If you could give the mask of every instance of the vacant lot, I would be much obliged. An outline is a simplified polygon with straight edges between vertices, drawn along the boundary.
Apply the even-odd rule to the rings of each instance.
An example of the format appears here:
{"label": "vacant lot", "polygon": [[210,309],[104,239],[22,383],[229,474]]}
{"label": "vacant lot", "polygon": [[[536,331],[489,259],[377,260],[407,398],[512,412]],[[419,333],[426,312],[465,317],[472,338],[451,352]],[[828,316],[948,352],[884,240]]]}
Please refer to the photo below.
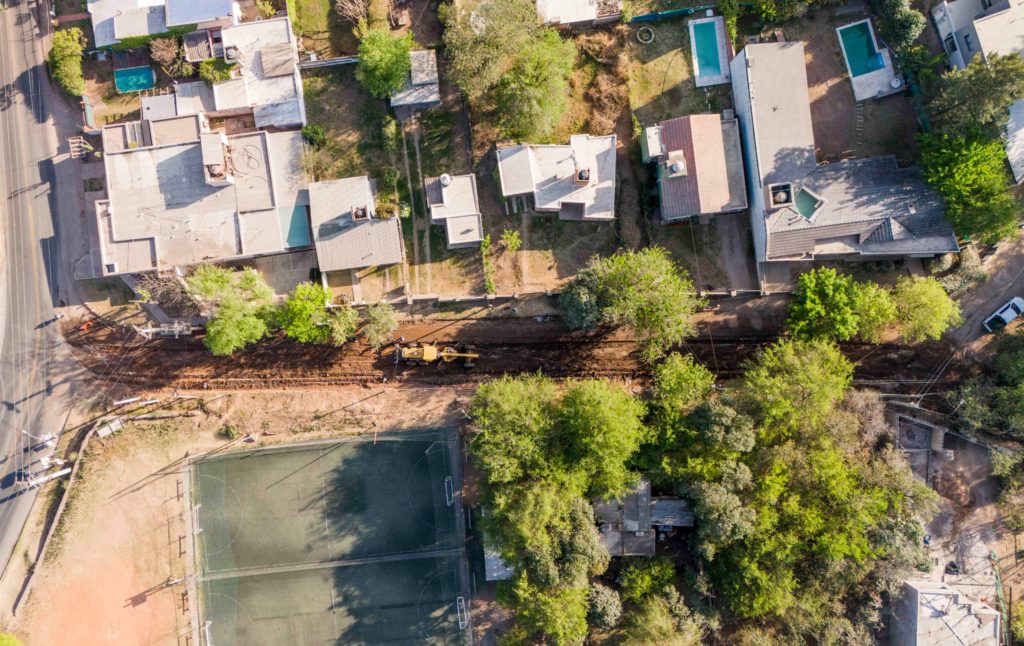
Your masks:
{"label": "vacant lot", "polygon": [[38,570],[29,601],[14,628],[27,644],[74,644],[84,646],[115,644],[185,644],[191,630],[189,613],[196,610],[193,602],[183,605],[182,586],[164,587],[167,578],[183,576],[185,559],[178,545],[183,532],[180,480],[184,456],[233,448],[238,445],[219,435],[220,430],[231,426],[238,434],[257,433],[261,444],[339,436],[386,428],[393,430],[457,425],[469,390],[442,388],[377,391],[354,387],[319,391],[301,391],[286,393],[228,393],[182,404],[175,414],[192,416],[128,423],[120,434],[91,443],[73,497],[53,549]]}

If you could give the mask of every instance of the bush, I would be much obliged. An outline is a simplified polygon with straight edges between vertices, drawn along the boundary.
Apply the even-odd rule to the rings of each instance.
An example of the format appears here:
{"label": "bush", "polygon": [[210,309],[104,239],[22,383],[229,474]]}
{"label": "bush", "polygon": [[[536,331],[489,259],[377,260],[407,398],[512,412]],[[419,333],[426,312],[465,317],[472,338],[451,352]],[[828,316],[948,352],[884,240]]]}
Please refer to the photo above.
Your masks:
{"label": "bush", "polygon": [[53,43],[49,56],[49,65],[54,79],[67,94],[74,97],[81,97],[84,91],[84,81],[82,67],[82,55],[84,50],[85,40],[81,30],[76,27],[54,32]]}
{"label": "bush", "polygon": [[201,79],[212,85],[217,82],[229,80],[232,78],[232,72],[233,66],[220,59],[208,59],[201,62],[199,66],[199,75]]}
{"label": "bush", "polygon": [[515,253],[522,247],[522,241],[519,232],[511,229],[507,229],[502,232],[501,241],[506,251],[510,253]]}
{"label": "bush", "polygon": [[237,428],[233,425],[226,425],[221,429],[219,433],[221,437],[230,440],[236,440],[239,436],[239,432]]}
{"label": "bush", "polygon": [[619,593],[613,589],[599,583],[593,583],[590,588],[588,614],[588,619],[591,625],[602,630],[609,630],[618,625],[622,614],[622,605]]}
{"label": "bush", "polygon": [[330,299],[330,292],[320,284],[308,282],[297,285],[278,312],[278,320],[285,333],[297,342],[320,344],[326,343],[332,338],[326,307]]}
{"label": "bush", "polygon": [[348,342],[354,338],[358,329],[359,321],[359,313],[355,308],[346,303],[334,310],[331,314],[328,320],[328,324],[331,340],[334,345],[340,346]]}
{"label": "bush", "polygon": [[363,334],[367,344],[376,350],[386,344],[390,336],[398,327],[398,323],[395,310],[389,303],[377,303],[368,308],[363,330]]}
{"label": "bush", "polygon": [[877,19],[879,34],[882,40],[899,55],[909,50],[926,26],[926,20],[923,14],[911,8],[906,0],[873,0],[871,4]]}
{"label": "bush", "polygon": [[959,306],[951,299],[936,279],[932,277],[924,278],[903,277],[898,281],[894,294],[903,337],[908,341],[915,342],[926,340],[937,340],[948,328],[958,326],[962,321]]}
{"label": "bush", "polygon": [[408,34],[402,35],[393,35],[385,29],[371,29],[364,36],[359,47],[359,60],[356,73],[357,78],[370,94],[379,98],[386,98],[403,87],[411,70],[410,54],[413,44],[412,36]]}
{"label": "bush", "polygon": [[302,136],[309,145],[317,149],[322,148],[326,145],[327,141],[326,131],[321,125],[309,124],[301,128]]}

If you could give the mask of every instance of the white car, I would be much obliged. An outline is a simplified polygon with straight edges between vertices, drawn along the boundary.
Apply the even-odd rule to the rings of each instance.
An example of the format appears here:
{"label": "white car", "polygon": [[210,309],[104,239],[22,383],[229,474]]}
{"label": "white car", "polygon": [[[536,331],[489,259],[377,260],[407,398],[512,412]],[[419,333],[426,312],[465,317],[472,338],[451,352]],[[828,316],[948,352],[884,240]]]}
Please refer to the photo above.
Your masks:
{"label": "white car", "polygon": [[983,326],[989,332],[995,332],[1003,329],[1011,322],[1023,314],[1024,314],[1024,298],[1018,297],[1014,297],[1010,301],[984,321]]}

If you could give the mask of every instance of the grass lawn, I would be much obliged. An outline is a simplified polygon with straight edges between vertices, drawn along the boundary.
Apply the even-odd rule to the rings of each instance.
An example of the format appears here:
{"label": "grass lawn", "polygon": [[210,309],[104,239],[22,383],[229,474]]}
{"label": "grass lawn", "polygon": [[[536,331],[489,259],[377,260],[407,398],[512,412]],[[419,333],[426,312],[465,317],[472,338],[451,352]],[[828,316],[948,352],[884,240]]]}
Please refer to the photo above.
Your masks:
{"label": "grass lawn", "polygon": [[715,3],[710,3],[705,0],[623,0],[624,8],[628,15],[638,16],[650,13],[702,6]]}
{"label": "grass lawn", "polygon": [[332,11],[332,3],[328,0],[289,0],[289,14],[292,14],[292,5],[295,10],[292,20],[294,29],[301,34],[323,32],[327,31],[329,26],[329,17]]}
{"label": "grass lawn", "polygon": [[718,112],[731,106],[731,85],[725,84],[708,88],[697,88],[694,84],[688,27],[685,18],[643,24],[654,32],[654,42],[645,45],[638,42],[634,35],[629,38],[631,65],[629,76],[629,92],[630,104],[638,121],[645,127],[666,119],[684,115],[705,112]]}

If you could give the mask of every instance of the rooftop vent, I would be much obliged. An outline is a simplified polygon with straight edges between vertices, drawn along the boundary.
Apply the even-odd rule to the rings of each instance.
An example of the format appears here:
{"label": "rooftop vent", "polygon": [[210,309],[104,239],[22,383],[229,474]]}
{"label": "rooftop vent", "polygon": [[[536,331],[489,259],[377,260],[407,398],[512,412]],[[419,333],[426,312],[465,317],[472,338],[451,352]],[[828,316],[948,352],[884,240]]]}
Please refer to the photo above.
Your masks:
{"label": "rooftop vent", "polygon": [[775,209],[780,207],[792,205],[794,201],[793,188],[791,183],[787,182],[785,183],[771,184],[767,187],[769,202],[769,208]]}
{"label": "rooftop vent", "polygon": [[232,45],[225,48],[224,54],[226,61],[232,62],[237,61],[240,53],[237,46]]}
{"label": "rooftop vent", "polygon": [[365,206],[357,206],[352,208],[352,214],[353,220],[369,220],[369,214],[368,207],[364,205]]}
{"label": "rooftop vent", "polygon": [[578,185],[585,185],[589,184],[590,180],[590,170],[586,168],[578,169],[575,175],[575,183]]}
{"label": "rooftop vent", "polygon": [[668,159],[666,162],[666,170],[669,177],[680,177],[688,175],[688,170],[685,157],[682,151],[673,151],[669,153]]}
{"label": "rooftop vent", "polygon": [[452,177],[446,173],[439,176],[439,180],[441,185],[446,187],[450,185],[452,181]]}

